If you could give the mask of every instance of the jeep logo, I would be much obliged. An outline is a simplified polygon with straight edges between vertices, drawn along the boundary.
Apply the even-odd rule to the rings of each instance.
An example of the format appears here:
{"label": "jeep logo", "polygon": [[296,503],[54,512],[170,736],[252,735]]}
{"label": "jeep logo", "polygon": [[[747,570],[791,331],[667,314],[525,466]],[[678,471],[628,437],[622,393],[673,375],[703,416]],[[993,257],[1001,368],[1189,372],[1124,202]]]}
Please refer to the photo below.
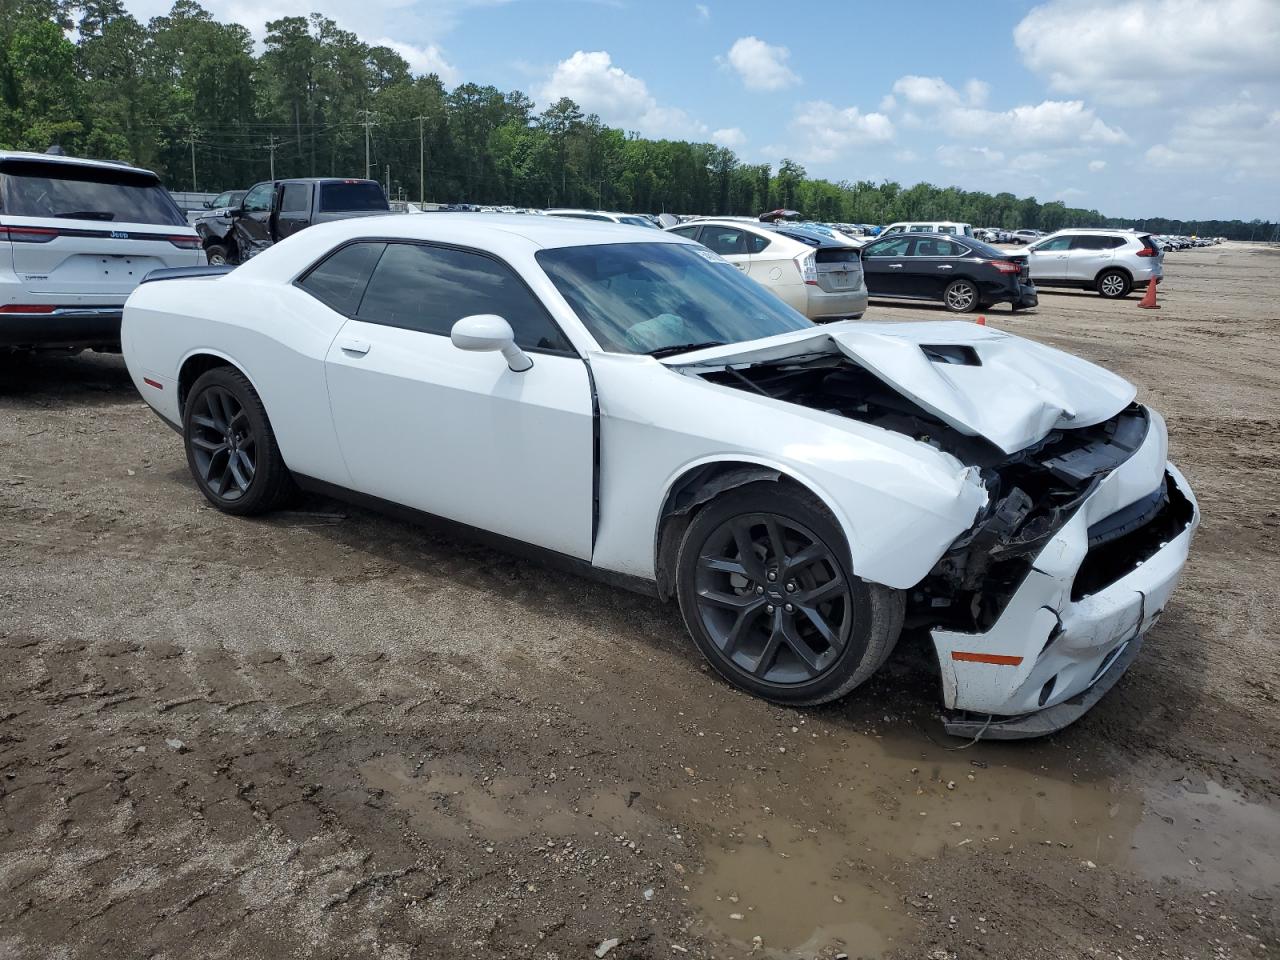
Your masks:
{"label": "jeep logo", "polygon": [[130,235],[126,232],[122,231],[116,231],[114,230],[110,232],[110,237],[114,239],[128,239]]}

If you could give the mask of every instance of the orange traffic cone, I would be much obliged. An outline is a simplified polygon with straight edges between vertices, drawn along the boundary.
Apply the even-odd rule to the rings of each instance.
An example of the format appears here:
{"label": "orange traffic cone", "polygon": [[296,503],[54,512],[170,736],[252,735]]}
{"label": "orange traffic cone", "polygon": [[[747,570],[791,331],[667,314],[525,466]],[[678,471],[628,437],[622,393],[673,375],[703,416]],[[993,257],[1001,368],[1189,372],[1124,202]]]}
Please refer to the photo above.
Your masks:
{"label": "orange traffic cone", "polygon": [[1138,306],[1144,309],[1161,309],[1157,302],[1157,294],[1156,290],[1157,286],[1155,279],[1153,279],[1148,282],[1145,294]]}
{"label": "orange traffic cone", "polygon": [[985,315],[979,315],[975,322],[979,325],[986,325],[987,323]]}

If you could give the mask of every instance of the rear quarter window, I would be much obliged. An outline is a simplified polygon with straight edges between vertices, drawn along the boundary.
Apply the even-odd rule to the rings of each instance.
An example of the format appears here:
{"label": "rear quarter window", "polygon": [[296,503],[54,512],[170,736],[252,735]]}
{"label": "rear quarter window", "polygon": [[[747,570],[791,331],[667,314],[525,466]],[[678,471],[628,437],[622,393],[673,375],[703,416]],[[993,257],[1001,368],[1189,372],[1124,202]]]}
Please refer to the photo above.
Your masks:
{"label": "rear quarter window", "polygon": [[318,210],[322,212],[363,211],[378,210],[389,211],[389,205],[381,188],[377,183],[370,181],[345,181],[323,183],[319,185],[320,191]]}

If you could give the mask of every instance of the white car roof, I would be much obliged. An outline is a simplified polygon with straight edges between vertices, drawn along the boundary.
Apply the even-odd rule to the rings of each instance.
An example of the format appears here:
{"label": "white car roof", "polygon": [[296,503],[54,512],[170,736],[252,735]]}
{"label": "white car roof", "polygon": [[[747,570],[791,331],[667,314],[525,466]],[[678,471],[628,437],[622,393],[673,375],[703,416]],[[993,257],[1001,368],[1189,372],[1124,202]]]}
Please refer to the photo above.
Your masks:
{"label": "white car roof", "polygon": [[0,160],[11,159],[17,159],[66,164],[73,166],[86,166],[118,171],[125,170],[154,175],[152,171],[125,163],[100,160],[28,151],[6,150],[0,148]]}
{"label": "white car roof", "polygon": [[453,244],[490,252],[505,259],[530,250],[630,242],[697,244],[686,238],[645,227],[607,222],[496,213],[481,217],[472,213],[428,212],[418,216],[394,214],[354,218],[314,225],[277,244],[237,268],[236,273],[254,276],[261,270],[266,275],[303,268],[346,241],[360,239],[406,239]]}
{"label": "white car roof", "polygon": [[1055,232],[1053,235],[1072,234],[1093,234],[1110,235],[1131,236],[1136,233],[1145,231],[1138,231],[1132,228],[1064,228]]}

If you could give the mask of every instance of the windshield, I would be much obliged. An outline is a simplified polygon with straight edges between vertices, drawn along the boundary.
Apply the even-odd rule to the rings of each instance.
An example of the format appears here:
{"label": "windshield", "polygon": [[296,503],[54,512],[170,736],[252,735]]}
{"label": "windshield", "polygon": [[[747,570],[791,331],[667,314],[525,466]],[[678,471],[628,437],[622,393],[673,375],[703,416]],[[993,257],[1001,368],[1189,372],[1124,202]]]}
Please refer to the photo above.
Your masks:
{"label": "windshield", "polygon": [[743,342],[811,327],[811,322],[715,254],[696,244],[643,242],[577,246],[541,250],[535,255],[540,265],[598,343],[608,351],[637,354],[678,351],[672,348]]}
{"label": "windshield", "polygon": [[0,212],[18,216],[174,225],[186,225],[186,219],[153,174],[123,168],[119,169],[47,161],[7,160],[0,164]]}

